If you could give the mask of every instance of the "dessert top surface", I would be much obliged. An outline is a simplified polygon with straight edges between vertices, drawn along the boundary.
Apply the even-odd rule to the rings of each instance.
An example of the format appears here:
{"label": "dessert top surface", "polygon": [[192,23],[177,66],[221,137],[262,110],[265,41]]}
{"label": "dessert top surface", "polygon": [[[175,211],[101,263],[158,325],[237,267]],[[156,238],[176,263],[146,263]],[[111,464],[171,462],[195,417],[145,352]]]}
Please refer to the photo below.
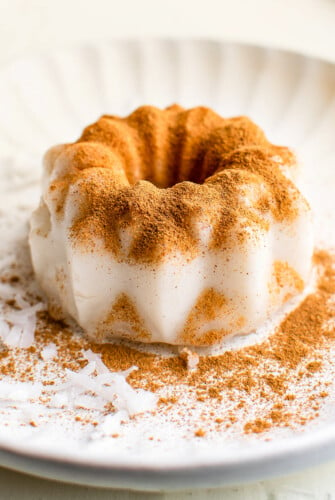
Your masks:
{"label": "dessert top surface", "polygon": [[[187,110],[175,104],[163,110],[150,106],[142,106],[125,118],[106,115],[85,129],[77,142],[52,148],[45,157],[46,172],[50,175],[47,197],[59,218],[63,217],[67,204],[75,199],[77,208],[72,222],[71,235],[76,244],[90,248],[94,246],[98,236],[117,258],[144,263],[160,262],[170,251],[178,251],[192,259],[199,251],[201,244],[198,223],[210,230],[208,247],[215,250],[243,241],[257,230],[268,230],[271,220],[282,222],[293,220],[299,214],[299,206],[308,206],[289,178],[290,167],[295,163],[294,155],[288,148],[274,145],[267,140],[262,130],[247,117],[223,118],[209,108],[199,107]],[[123,245],[129,234],[131,244]]]}

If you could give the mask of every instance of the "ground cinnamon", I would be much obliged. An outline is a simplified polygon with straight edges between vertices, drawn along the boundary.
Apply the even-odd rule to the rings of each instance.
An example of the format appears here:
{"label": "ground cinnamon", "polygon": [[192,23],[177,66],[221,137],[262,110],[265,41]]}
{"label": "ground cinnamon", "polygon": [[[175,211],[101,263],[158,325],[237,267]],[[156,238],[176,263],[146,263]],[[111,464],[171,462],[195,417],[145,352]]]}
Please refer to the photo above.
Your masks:
{"label": "ground cinnamon", "polygon": [[[163,110],[150,106],[142,106],[125,118],[106,115],[85,129],[77,143],[54,148],[47,154],[46,167],[51,170],[56,162],[59,173],[50,185],[49,194],[61,218],[70,188],[79,208],[72,227],[72,240],[86,249],[95,247],[97,239],[101,239],[116,258],[144,263],[160,262],[168,253],[180,251],[188,258],[194,258],[199,252],[199,240],[194,225],[199,219],[213,227],[209,248],[222,249],[226,245],[233,227],[238,224],[236,234],[242,243],[248,236],[250,228],[257,227],[269,230],[269,213],[277,221],[291,221],[297,214],[297,199],[301,200],[301,196],[286,175],[295,163],[295,157],[289,149],[270,144],[261,129],[246,117],[224,119],[208,108],[200,107],[187,110],[175,104]],[[243,201],[252,186],[257,194],[253,208]],[[122,233],[131,234],[131,244],[124,247]]]}
{"label": "ground cinnamon", "polygon": [[[4,349],[0,354],[0,373],[22,381],[40,380],[47,389],[53,386],[54,376],[62,377],[66,368],[77,371],[88,363],[82,352],[88,349],[100,354],[105,365],[114,371],[123,371],[135,365],[139,368],[128,376],[129,383],[135,388],[143,388],[158,393],[160,397],[156,415],[181,421],[194,433],[194,429],[203,429],[207,436],[216,432],[235,431],[261,434],[277,427],[304,425],[311,419],[316,418],[322,409],[323,402],[329,395],[329,385],[332,381],[326,377],[326,364],[331,357],[330,351],[335,345],[335,327],[333,321],[335,306],[332,301],[335,291],[335,256],[328,252],[319,250],[314,257],[314,264],[318,275],[315,291],[306,297],[295,310],[289,313],[268,339],[260,344],[215,356],[200,356],[194,370],[189,370],[183,356],[175,354],[168,357],[143,351],[125,344],[93,344],[63,323],[52,320],[46,312],[39,313],[38,328],[35,334],[35,345],[28,349]],[[44,363],[42,371],[39,367],[41,350],[51,342],[55,343],[57,348],[57,360]],[[104,410],[110,413],[114,411],[113,405]],[[46,405],[49,397],[44,395],[42,399]],[[91,425],[89,418],[84,421]]]}

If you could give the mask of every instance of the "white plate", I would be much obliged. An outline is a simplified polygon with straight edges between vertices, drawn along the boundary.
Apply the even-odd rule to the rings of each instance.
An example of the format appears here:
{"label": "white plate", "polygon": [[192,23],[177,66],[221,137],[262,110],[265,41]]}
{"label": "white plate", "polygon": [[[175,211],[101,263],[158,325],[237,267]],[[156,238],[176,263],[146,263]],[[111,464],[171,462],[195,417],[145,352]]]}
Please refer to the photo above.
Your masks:
{"label": "white plate", "polygon": [[[335,121],[335,67],[325,62],[286,52],[263,48],[205,41],[129,41],[113,41],[108,43],[78,47],[16,62],[0,72],[0,168],[9,168],[14,163],[34,165],[37,173],[41,155],[50,145],[76,139],[83,127],[104,113],[125,114],[144,103],[164,106],[176,102],[188,107],[200,104],[210,106],[224,116],[247,114],[263,127],[272,141],[293,146],[305,164],[305,177],[308,194],[315,206],[322,195],[330,212],[335,209],[331,189],[334,177],[330,168],[335,159],[334,125]],[[169,464],[153,457],[140,465],[134,465],[134,458],[119,463],[115,460],[104,461],[102,457],[92,457],[55,449],[46,439],[42,451],[10,434],[1,442],[0,465],[46,477],[85,484],[151,490],[210,487],[261,479],[297,470],[335,457],[335,425],[324,424],[301,434],[259,445],[240,447],[237,453],[213,457],[207,451],[174,466],[170,456]],[[16,182],[24,181],[24,169],[13,173]],[[326,229],[320,237],[329,241],[334,235]],[[177,449],[173,451],[177,459],[182,452]]]}

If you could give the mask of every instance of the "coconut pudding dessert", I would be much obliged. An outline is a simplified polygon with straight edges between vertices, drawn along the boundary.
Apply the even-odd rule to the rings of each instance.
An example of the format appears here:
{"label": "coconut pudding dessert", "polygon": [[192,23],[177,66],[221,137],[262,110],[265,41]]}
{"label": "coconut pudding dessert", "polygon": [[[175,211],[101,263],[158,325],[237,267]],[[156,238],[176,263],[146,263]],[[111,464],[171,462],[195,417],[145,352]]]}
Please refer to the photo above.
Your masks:
{"label": "coconut pudding dessert", "polygon": [[287,148],[271,144],[259,127],[246,117],[223,118],[206,107],[187,109],[174,105],[162,110],[148,105],[141,107],[125,118],[106,115],[85,129],[77,142],[53,147],[45,154],[42,199],[31,219],[30,244],[33,265],[37,279],[47,298],[50,314],[57,319],[74,318],[92,340],[100,342],[121,338],[148,343],[157,342],[178,345],[211,346],[235,335],[253,332],[294,297],[302,292],[310,276],[313,248],[311,209],[294,182],[299,174],[294,154]]}
{"label": "coconut pudding dessert", "polygon": [[[120,457],[153,463],[162,455],[174,464],[196,454],[194,443],[207,453],[230,456],[240,443],[275,442],[275,438],[305,431],[327,419],[334,391],[335,307],[335,255],[330,246],[324,245],[318,232],[314,249],[311,208],[297,186],[310,187],[291,149],[270,144],[262,130],[247,117],[223,118],[206,107],[187,109],[174,105],[163,110],[145,105],[126,117],[104,116],[86,128],[77,142],[53,147],[45,156],[41,202],[35,209],[41,187],[36,183],[26,211],[20,205],[3,227],[13,229],[13,242],[7,248],[11,263],[0,272],[1,310],[0,333],[3,343],[0,362],[0,391],[7,398],[0,413],[5,433],[8,423],[25,435],[48,436],[65,449],[70,439],[82,458],[83,443],[120,463]],[[329,223],[327,205],[318,204],[319,194],[309,190],[309,197],[320,228]],[[26,398],[27,412],[22,412],[17,396]],[[332,197],[331,186],[324,184],[324,197]],[[30,218],[29,256],[26,218]]]}

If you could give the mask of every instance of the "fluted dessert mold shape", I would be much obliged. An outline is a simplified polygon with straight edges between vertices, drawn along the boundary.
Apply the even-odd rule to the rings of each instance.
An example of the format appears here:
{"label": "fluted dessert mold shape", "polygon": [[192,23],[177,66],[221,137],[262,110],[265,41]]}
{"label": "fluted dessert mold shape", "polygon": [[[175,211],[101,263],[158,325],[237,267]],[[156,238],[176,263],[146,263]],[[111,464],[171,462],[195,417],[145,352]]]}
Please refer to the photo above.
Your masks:
{"label": "fluted dessert mold shape", "polygon": [[143,342],[162,342],[171,344],[205,346],[217,344],[230,336],[254,331],[293,297],[302,292],[309,278],[313,246],[311,212],[308,204],[293,182],[298,173],[295,157],[288,148],[271,144],[261,129],[245,116],[225,119],[207,107],[185,108],[173,105],[163,109],[144,105],[126,117],[104,115],[95,123],[87,127],[76,142],[53,147],[45,154],[42,200],[31,220],[30,244],[35,273],[48,298],[50,313],[57,318],[73,317],[92,338],[102,342],[116,336]]}

